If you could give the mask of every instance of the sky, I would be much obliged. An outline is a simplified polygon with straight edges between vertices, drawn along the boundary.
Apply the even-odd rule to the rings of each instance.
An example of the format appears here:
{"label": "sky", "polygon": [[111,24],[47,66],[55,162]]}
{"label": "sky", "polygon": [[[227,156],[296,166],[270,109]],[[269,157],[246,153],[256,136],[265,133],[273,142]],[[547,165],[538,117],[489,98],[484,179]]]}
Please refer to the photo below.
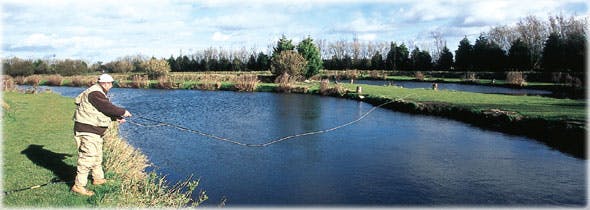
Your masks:
{"label": "sky", "polygon": [[473,43],[480,33],[486,32],[494,26],[513,25],[526,16],[533,15],[545,21],[551,16],[559,15],[570,16],[589,16],[589,2],[582,0],[558,0],[552,1],[536,0],[486,1],[477,0],[429,1],[399,0],[395,1],[373,0],[360,1],[350,0],[297,0],[283,1],[259,0],[149,1],[117,1],[103,0],[99,1],[33,0],[29,1],[15,0],[1,0],[2,58],[15,57],[37,59],[81,59],[91,63],[99,61],[108,62],[123,56],[134,55],[154,56],[160,58],[191,54],[212,47],[228,50],[247,49],[268,53],[283,34],[295,43],[309,36],[315,40],[323,40],[327,42],[350,41],[356,36],[363,43],[393,42],[416,46],[426,50],[435,43],[430,33],[435,32],[441,33],[452,53],[465,36]]}

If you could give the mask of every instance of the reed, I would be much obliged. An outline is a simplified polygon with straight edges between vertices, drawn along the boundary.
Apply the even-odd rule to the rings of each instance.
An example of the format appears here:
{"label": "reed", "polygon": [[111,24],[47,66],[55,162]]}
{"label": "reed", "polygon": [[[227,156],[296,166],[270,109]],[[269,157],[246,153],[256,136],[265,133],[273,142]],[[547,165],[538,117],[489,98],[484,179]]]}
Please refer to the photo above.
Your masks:
{"label": "reed", "polygon": [[234,86],[238,91],[242,91],[251,92],[255,91],[260,80],[258,80],[257,76],[252,74],[248,74],[246,75],[241,75],[236,78],[235,79],[234,84],[235,82]]}
{"label": "reed", "polygon": [[461,77],[462,81],[467,82],[477,83],[478,81],[476,74],[477,73],[471,72],[467,72]]}
{"label": "reed", "polygon": [[22,76],[18,76],[14,77],[14,80],[17,85],[25,85],[26,83],[26,78]]}
{"label": "reed", "polygon": [[63,77],[61,75],[55,74],[53,75],[49,75],[45,84],[51,86],[61,86],[63,82]]}
{"label": "reed", "polygon": [[[12,77],[7,75],[2,75],[2,83],[0,89],[2,91],[14,91],[16,88],[16,84]],[[2,104],[4,108],[4,102],[2,101],[3,104]]]}
{"label": "reed", "polygon": [[25,78],[25,84],[34,86],[35,87],[39,85],[41,81],[41,76],[37,75],[30,75]]}
{"label": "reed", "polygon": [[283,74],[279,76],[275,79],[275,83],[278,83],[278,86],[274,89],[278,92],[291,93],[295,86],[294,84],[296,80],[296,78],[292,76],[291,76],[287,73],[283,73]]}
{"label": "reed", "polygon": [[386,71],[380,70],[370,70],[372,71],[368,71],[368,78],[371,79],[385,79],[387,75],[385,72]]}
{"label": "reed", "polygon": [[330,83],[329,80],[325,79],[320,82],[320,87],[319,91],[320,95],[328,96],[335,95],[344,96],[342,95],[346,94],[347,90],[343,85],[338,83],[333,86],[335,87],[330,87]]}
{"label": "reed", "polygon": [[78,76],[73,76],[70,78],[71,82],[70,85],[76,87],[77,87],[91,86],[96,82],[94,78],[92,78],[76,75]]}
{"label": "reed", "polygon": [[176,82],[172,77],[166,76],[162,76],[158,78],[158,82],[156,84],[156,88],[165,89],[174,89],[180,87],[180,83]]}
{"label": "reed", "polygon": [[221,88],[221,83],[218,79],[220,78],[216,76],[208,74],[203,74],[205,75],[200,75],[199,80],[193,87],[196,89],[207,90],[217,90]]}
{"label": "reed", "polygon": [[165,207],[180,208],[190,206],[197,206],[204,202],[208,198],[205,191],[201,190],[195,200],[192,193],[198,188],[199,180],[193,180],[192,176],[173,185],[169,184],[165,177],[157,175],[155,172],[146,173],[145,170],[150,164],[146,156],[130,145],[123,139],[119,137],[119,126],[116,121],[109,128],[105,134],[104,153],[104,167],[106,174],[112,174],[120,180],[120,187],[113,193],[107,194],[102,200],[104,206],[133,207],[137,208],[154,207]]}
{"label": "reed", "polygon": [[148,76],[146,75],[133,75],[131,79],[131,81],[128,85],[133,88],[144,88],[148,87],[149,81]]}
{"label": "reed", "polygon": [[513,71],[511,72],[507,72],[506,81],[506,83],[519,86],[525,86],[527,85],[523,72],[517,72]]}

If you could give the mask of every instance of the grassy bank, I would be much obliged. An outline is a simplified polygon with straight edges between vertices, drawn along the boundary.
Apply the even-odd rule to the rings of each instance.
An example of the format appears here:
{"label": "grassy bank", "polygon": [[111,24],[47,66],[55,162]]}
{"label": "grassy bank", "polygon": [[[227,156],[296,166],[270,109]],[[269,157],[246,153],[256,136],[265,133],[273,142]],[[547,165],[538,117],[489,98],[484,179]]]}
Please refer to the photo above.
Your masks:
{"label": "grassy bank", "polygon": [[[437,115],[477,125],[484,128],[488,128],[514,134],[525,135],[545,142],[555,148],[560,148],[579,157],[585,156],[586,140],[585,142],[587,116],[585,100],[560,99],[556,98],[536,96],[517,96],[497,94],[487,94],[444,90],[436,91],[428,89],[409,89],[392,86],[384,86],[345,84],[332,84],[322,87],[319,81],[303,82],[291,84],[283,84],[269,83],[270,75],[258,75],[259,81],[247,81],[242,79],[255,73],[194,73],[173,73],[164,79],[156,80],[149,80],[145,77],[125,75],[114,75],[120,87],[145,88],[180,89],[222,90],[237,91],[285,92],[326,95],[322,89],[329,88],[328,95],[358,99],[356,92],[356,86],[362,87],[362,95],[373,102],[378,102],[382,100],[402,100],[389,108],[394,110],[420,114]],[[79,78],[70,77],[63,80],[60,85],[84,84]],[[556,141],[564,137],[574,139],[566,141]],[[497,83],[504,83],[500,79]],[[253,87],[245,89],[240,87]],[[549,84],[538,84],[541,86]]]}
{"label": "grassy bank", "polygon": [[[25,94],[14,92],[3,92],[3,178],[3,192],[10,192],[3,196],[2,205],[8,207],[181,207],[189,205],[197,205],[206,199],[206,194],[199,194],[199,201],[192,201],[191,194],[198,185],[198,181],[187,180],[173,187],[168,186],[166,180],[152,173],[146,173],[145,168],[149,164],[146,157],[118,136],[118,128],[115,123],[105,137],[104,153],[105,157],[104,162],[106,178],[112,180],[106,184],[101,186],[88,185],[89,189],[94,190],[97,194],[89,198],[69,192],[75,173],[75,168],[77,157],[76,147],[73,137],[73,127],[72,116],[75,106],[72,99],[50,93],[32,94]],[[44,184],[48,185],[33,189],[28,189],[29,187]],[[60,180],[52,184],[52,180]]]}

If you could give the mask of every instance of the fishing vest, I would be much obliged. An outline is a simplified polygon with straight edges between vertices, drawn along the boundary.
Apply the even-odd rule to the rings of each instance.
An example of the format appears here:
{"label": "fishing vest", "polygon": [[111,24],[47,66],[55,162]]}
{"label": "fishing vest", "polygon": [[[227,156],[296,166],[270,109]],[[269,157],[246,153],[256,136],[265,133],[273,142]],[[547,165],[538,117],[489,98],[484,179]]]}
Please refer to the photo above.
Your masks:
{"label": "fishing vest", "polygon": [[90,102],[88,97],[91,92],[98,91],[106,96],[106,95],[102,88],[99,84],[95,84],[80,94],[75,98],[75,102],[77,106],[74,116],[74,121],[85,124],[100,127],[108,127],[111,123],[111,118],[107,116],[95,108]]}

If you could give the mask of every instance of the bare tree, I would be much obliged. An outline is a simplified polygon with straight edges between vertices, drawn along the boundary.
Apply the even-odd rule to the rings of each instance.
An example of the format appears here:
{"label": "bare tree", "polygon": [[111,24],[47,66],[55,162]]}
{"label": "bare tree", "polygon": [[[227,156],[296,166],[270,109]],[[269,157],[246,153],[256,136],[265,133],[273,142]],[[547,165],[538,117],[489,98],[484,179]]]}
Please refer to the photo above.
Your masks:
{"label": "bare tree", "polygon": [[492,28],[487,34],[488,39],[499,45],[501,49],[502,49],[507,52],[508,52],[511,47],[512,43],[517,39],[519,38],[519,33],[511,28],[505,25],[501,26],[497,26]]}
{"label": "bare tree", "polygon": [[438,31],[432,31],[431,34],[431,36],[434,40],[434,46],[432,50],[431,51],[433,60],[438,60],[443,49],[446,45],[446,41],[443,37],[443,36],[442,32]]}
{"label": "bare tree", "polygon": [[522,40],[524,42],[530,47],[531,55],[531,60],[533,63],[533,68],[538,69],[540,66],[541,54],[543,49],[543,45],[548,36],[548,31],[547,27],[543,23],[543,22],[534,16],[528,16],[520,20],[517,24],[517,32],[519,33]]}

